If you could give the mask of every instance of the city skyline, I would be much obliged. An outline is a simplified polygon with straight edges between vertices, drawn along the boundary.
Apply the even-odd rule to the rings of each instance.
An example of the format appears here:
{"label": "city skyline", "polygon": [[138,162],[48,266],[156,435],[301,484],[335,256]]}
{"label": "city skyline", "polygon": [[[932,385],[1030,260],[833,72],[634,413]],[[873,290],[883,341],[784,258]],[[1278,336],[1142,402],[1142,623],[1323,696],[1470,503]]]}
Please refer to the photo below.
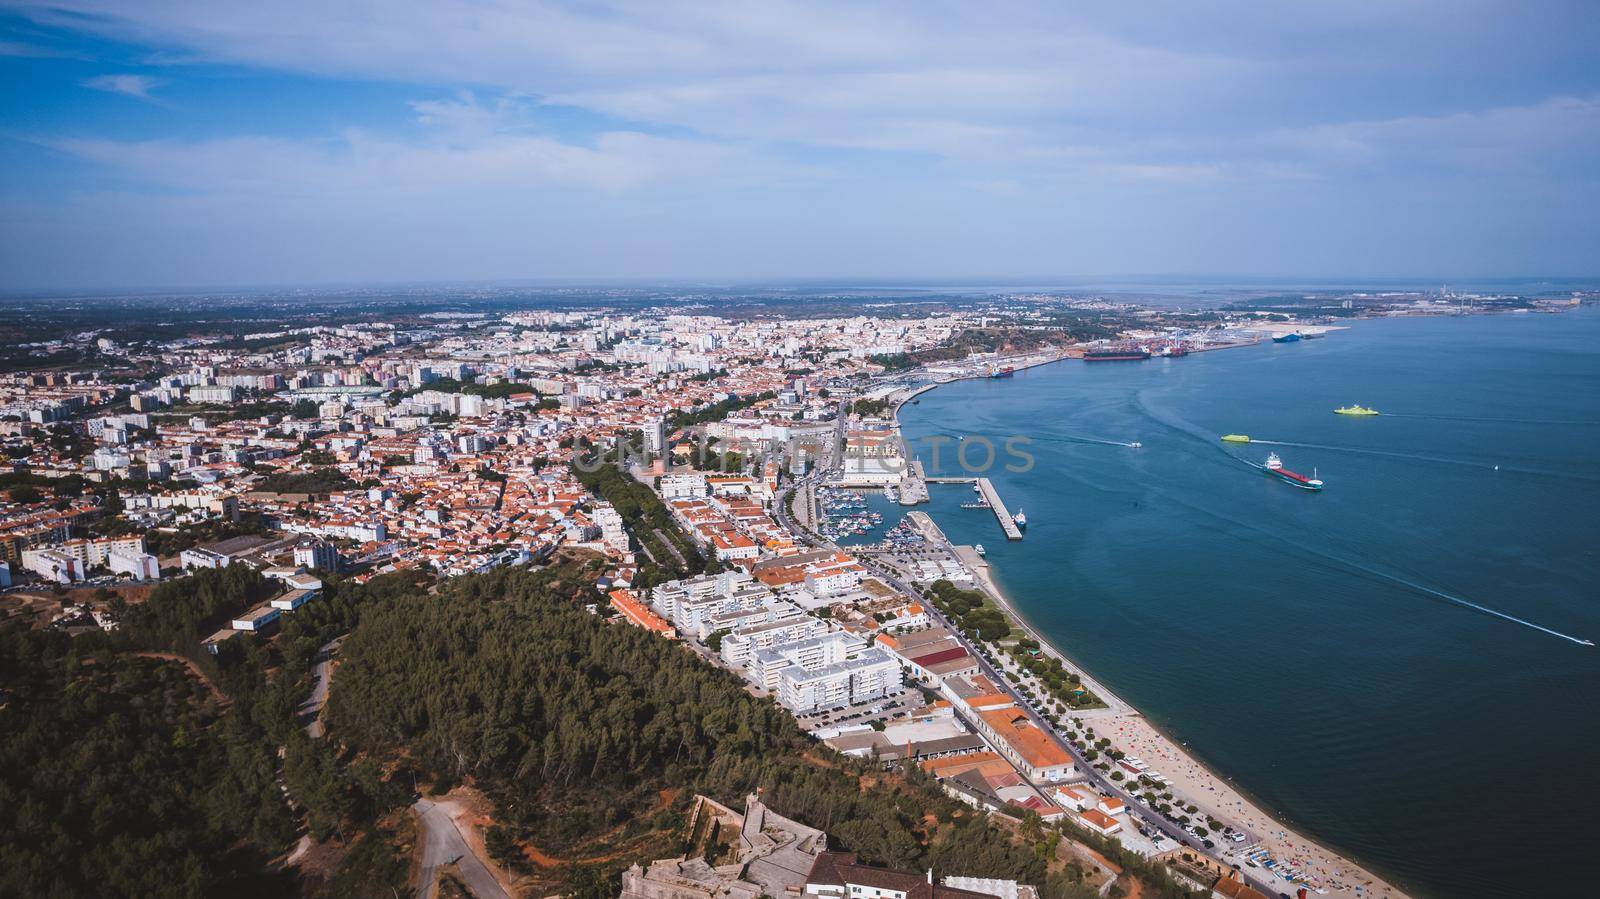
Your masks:
{"label": "city skyline", "polygon": [[120,3],[8,1],[0,15],[0,70],[11,89],[0,107],[0,263],[4,290],[430,281],[1042,280],[1093,275],[1331,279],[1587,277],[1596,229],[1600,72],[1586,56],[1598,29],[1579,5],[1474,4],[1468,16],[1442,4],[1339,4],[1288,13],[1236,10],[1207,17],[1180,4],[1122,12],[1015,5],[1000,13],[968,7],[767,5],[734,11],[698,5],[424,5],[413,9]]}

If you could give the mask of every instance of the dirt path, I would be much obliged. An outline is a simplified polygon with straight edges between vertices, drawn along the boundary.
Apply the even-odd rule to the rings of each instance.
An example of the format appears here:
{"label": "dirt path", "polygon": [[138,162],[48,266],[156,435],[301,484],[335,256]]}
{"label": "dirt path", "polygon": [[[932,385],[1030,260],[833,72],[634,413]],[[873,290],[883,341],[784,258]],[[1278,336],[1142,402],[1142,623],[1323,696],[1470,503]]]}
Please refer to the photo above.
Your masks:
{"label": "dirt path", "polygon": [[153,651],[141,651],[132,654],[138,657],[174,662],[182,665],[211,692],[219,705],[225,706],[231,701],[209,678],[194,661],[177,653]]}

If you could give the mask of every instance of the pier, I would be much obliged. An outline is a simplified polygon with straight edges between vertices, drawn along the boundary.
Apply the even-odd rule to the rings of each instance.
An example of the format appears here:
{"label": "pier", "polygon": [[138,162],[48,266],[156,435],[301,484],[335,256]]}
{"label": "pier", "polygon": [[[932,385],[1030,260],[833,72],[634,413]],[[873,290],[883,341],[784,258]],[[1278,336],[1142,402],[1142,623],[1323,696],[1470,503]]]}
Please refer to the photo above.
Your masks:
{"label": "pier", "polygon": [[1023,536],[1021,531],[1012,518],[1004,503],[988,478],[980,477],[975,480],[980,493],[989,504],[1008,540],[1020,541]]}
{"label": "pier", "polygon": [[1008,540],[1019,541],[1023,539],[1023,533],[1014,521],[991,481],[985,477],[926,476],[924,480],[928,483],[941,483],[945,484],[966,483],[976,484],[979,493],[995,515]]}

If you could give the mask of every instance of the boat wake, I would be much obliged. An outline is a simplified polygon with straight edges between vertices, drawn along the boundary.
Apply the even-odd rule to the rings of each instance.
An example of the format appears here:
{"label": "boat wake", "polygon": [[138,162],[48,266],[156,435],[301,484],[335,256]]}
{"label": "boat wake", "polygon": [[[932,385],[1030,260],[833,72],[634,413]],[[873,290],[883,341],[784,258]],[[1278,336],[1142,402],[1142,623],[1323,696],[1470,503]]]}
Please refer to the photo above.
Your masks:
{"label": "boat wake", "polygon": [[1141,442],[1132,442],[1118,441],[1067,434],[1057,434],[1053,435],[1034,436],[1033,439],[1038,440],[1061,442],[1067,442],[1135,448],[1142,446]]}
{"label": "boat wake", "polygon": [[1383,412],[1381,417],[1483,423],[1546,425],[1600,426],[1600,420],[1528,419],[1518,418],[1457,416]]}
{"label": "boat wake", "polygon": [[[1580,645],[1593,647],[1595,643],[1591,640],[1574,636],[1417,582],[1363,563],[1292,540],[1276,531],[1243,521],[1180,500],[1182,505],[1205,513],[1239,527],[1259,533],[1295,550],[1382,581],[1386,581],[1432,597],[1510,622]],[[1243,464],[1258,469],[1262,467],[1243,459],[1237,459]]]}
{"label": "boat wake", "polygon": [[1552,629],[1496,609],[1384,572],[1358,566],[1377,576],[1458,605],[1495,617],[1580,645],[1594,647],[1595,643],[1591,640],[1577,637]]}
{"label": "boat wake", "polygon": [[[1579,645],[1592,647],[1596,644],[1591,640],[1574,636],[1417,582],[1334,553],[1327,552],[1307,543],[1291,540],[1279,531],[1219,513],[1214,509],[1195,504],[1169,494],[1168,501],[1261,535],[1288,548],[1317,558],[1342,568],[1401,586],[1421,594],[1507,621]],[[1257,470],[1260,466],[1236,455],[1214,442],[1212,437],[1201,429],[1179,419],[1173,420],[1151,408],[1141,394],[1136,394],[1137,406],[1151,418],[1175,431],[1186,434],[1237,462]],[[1318,445],[1251,439],[1252,444],[1258,443],[1335,450],[1343,449]],[[1356,452],[1372,452],[1382,455],[1407,456],[1403,454],[1375,451],[1349,450]]]}
{"label": "boat wake", "polygon": [[1573,480],[1580,480],[1600,483],[1600,478],[1568,472],[1557,472],[1533,468],[1411,453],[1309,443],[1251,438],[1250,444],[1272,445],[1322,450],[1331,452],[1346,453],[1461,466]]}

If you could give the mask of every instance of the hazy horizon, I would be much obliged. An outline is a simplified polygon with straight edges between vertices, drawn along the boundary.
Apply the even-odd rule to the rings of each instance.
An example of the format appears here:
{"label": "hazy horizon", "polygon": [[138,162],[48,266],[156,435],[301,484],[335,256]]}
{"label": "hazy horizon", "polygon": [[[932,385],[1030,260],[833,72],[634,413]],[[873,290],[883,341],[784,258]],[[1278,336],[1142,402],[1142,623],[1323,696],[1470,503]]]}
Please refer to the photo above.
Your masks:
{"label": "hazy horizon", "polygon": [[879,278],[802,278],[759,280],[692,278],[447,279],[399,281],[345,281],[170,285],[0,288],[0,299],[101,298],[138,298],[191,297],[221,294],[264,295],[298,292],[326,297],[345,292],[424,291],[658,291],[669,293],[718,292],[733,295],[831,293],[1021,294],[1030,292],[1099,295],[1115,298],[1145,295],[1180,297],[1230,293],[1242,295],[1287,291],[1330,293],[1365,291],[1440,291],[1534,294],[1600,290],[1600,276],[1547,277],[1538,275],[1467,278],[1348,278],[1176,275],[1139,276],[1011,277],[949,279]]}

